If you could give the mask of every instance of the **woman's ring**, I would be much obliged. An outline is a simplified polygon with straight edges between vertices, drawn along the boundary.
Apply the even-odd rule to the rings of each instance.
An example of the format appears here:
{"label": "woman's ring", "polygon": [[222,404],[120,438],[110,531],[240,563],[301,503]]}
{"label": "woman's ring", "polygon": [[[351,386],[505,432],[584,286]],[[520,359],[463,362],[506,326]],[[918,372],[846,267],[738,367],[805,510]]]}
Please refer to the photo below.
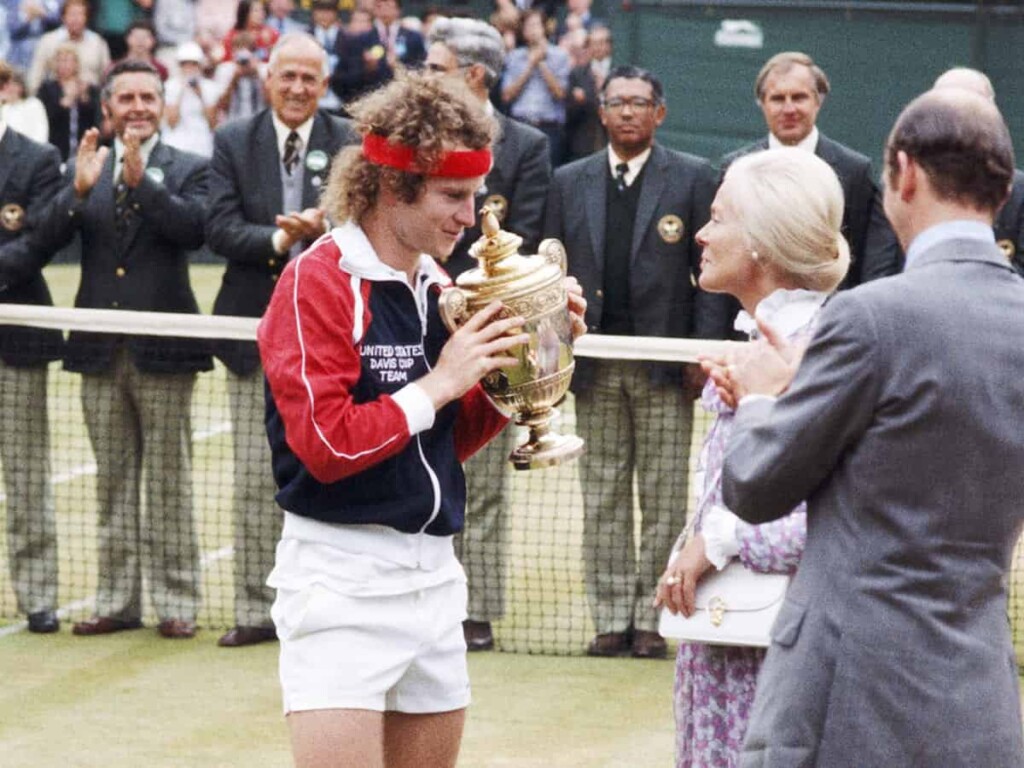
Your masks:
{"label": "woman's ring", "polygon": [[666,584],[669,586],[675,586],[681,584],[681,580],[677,575],[673,575],[666,578]]}

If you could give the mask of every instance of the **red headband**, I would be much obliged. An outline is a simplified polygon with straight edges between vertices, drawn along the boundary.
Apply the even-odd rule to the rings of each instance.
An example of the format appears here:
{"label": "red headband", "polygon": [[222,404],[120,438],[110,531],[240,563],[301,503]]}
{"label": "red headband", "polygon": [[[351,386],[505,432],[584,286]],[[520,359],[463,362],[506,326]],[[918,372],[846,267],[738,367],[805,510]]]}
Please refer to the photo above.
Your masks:
{"label": "red headband", "polygon": [[413,148],[402,144],[390,143],[385,136],[369,133],[363,137],[362,148],[363,156],[372,163],[385,166],[412,173],[425,173],[430,176],[454,178],[470,178],[487,174],[491,167],[492,157],[490,149],[448,151],[443,153],[439,162],[428,171],[424,171],[415,164],[415,152]]}

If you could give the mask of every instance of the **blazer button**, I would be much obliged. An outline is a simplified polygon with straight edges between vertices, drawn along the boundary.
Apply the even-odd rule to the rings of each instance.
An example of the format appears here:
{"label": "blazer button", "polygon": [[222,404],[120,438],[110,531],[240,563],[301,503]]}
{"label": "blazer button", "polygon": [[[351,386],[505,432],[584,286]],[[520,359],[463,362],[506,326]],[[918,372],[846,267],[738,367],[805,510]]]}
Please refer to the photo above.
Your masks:
{"label": "blazer button", "polygon": [[278,275],[275,274],[270,276],[273,282],[277,282],[278,280]]}
{"label": "blazer button", "polygon": [[111,307],[114,308],[119,308],[119,302],[117,301],[112,301],[111,303]]}
{"label": "blazer button", "polygon": [[274,267],[275,267],[277,263],[276,259],[272,258],[270,258],[267,263],[269,267],[273,268]]}
{"label": "blazer button", "polygon": [[138,203],[134,203],[132,207],[133,207],[134,210],[138,211],[140,208],[140,204]]}
{"label": "blazer button", "polygon": [[599,289],[595,291],[595,294],[597,298],[603,298],[603,290]]}
{"label": "blazer button", "polygon": [[119,278],[125,277],[126,271],[123,267],[118,267],[115,271],[116,276]]}

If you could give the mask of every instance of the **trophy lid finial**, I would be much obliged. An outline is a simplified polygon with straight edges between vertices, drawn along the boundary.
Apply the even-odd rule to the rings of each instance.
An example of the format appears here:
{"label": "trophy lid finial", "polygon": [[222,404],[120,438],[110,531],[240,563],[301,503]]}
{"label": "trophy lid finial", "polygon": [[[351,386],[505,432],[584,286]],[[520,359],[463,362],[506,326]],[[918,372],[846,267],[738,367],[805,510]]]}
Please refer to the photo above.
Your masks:
{"label": "trophy lid finial", "polygon": [[479,211],[482,218],[481,225],[482,234],[487,238],[493,238],[501,231],[499,222],[491,206],[486,205]]}

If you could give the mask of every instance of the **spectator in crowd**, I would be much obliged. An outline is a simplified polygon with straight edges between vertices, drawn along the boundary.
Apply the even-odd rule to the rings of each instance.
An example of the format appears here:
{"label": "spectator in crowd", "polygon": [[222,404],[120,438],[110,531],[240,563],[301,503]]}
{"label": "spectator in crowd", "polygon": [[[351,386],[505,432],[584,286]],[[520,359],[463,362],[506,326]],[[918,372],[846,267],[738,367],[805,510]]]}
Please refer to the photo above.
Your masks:
{"label": "spectator in crowd", "polygon": [[155,0],[153,10],[152,22],[157,38],[159,48],[176,50],[178,45],[195,40],[197,33],[196,5],[195,0]]}
{"label": "spectator in crowd", "polygon": [[263,85],[263,78],[266,65],[260,61],[255,53],[251,36],[246,31],[234,36],[232,42],[234,49],[230,58],[217,66],[214,77],[219,89],[218,110],[225,120],[231,120],[251,117],[267,106]]}
{"label": "spectator in crowd", "polygon": [[370,32],[373,28],[373,15],[371,11],[358,7],[351,12],[348,24],[345,31],[348,37],[355,37]]}
{"label": "spectator in crowd", "polygon": [[167,67],[155,58],[155,53],[157,42],[156,34],[151,22],[147,20],[138,20],[131,23],[125,33],[125,52],[122,60],[138,61],[148,63],[156,69],[160,75],[162,80],[166,81],[169,75]]}
{"label": "spectator in crowd", "polygon": [[610,29],[595,25],[588,34],[586,46],[587,60],[572,70],[569,76],[566,123],[568,159],[573,160],[588,156],[606,146],[607,138],[599,114],[599,95],[610,68],[612,41]]}
{"label": "spectator in crowd", "polygon": [[566,117],[565,99],[571,65],[568,54],[563,50],[549,43],[546,37],[544,13],[537,9],[532,9],[524,15],[522,30],[525,46],[516,49],[508,55],[502,83],[502,99],[508,106],[508,112],[513,118],[539,129],[547,136],[552,167],[560,166],[564,153],[564,132]]}
{"label": "spectator in crowd", "polygon": [[512,52],[518,44],[522,20],[520,10],[512,0],[496,0],[495,9],[490,16],[490,22],[501,34],[505,47],[506,53]]}
{"label": "spectator in crowd", "polygon": [[12,68],[9,77],[0,92],[0,103],[4,122],[8,127],[41,144],[47,144],[49,136],[49,129],[45,107],[37,97],[27,95],[25,79],[21,72]]}
{"label": "spectator in crowd", "polygon": [[[197,372],[213,368],[205,347],[199,340],[71,332],[66,349],[65,369],[82,374],[82,408],[96,464],[98,519],[98,584],[94,616],[73,626],[74,635],[100,635],[142,627],[142,569],[145,562],[152,603],[159,619],[158,633],[165,638],[193,637],[199,600],[200,563],[193,521],[191,449],[191,401]],[[156,70],[144,62],[125,61],[110,69],[100,94],[115,134],[113,150],[98,146],[99,130],[89,128],[79,144],[75,161],[68,166],[67,181],[48,209],[44,223],[56,249],[80,234],[82,248],[81,281],[74,304],[78,307],[197,314],[198,308],[188,278],[187,253],[202,245],[208,167],[203,159],[162,144],[158,132],[163,110],[163,85]],[[141,481],[145,481],[145,520],[140,503]]]}
{"label": "spectator in crowd", "polygon": [[34,94],[45,79],[53,73],[51,69],[57,48],[64,43],[69,43],[75,46],[78,52],[79,66],[82,79],[87,82],[98,86],[110,64],[111,58],[107,44],[98,34],[87,28],[89,8],[88,0],[65,0],[61,18],[63,24],[56,29],[43,35],[37,45],[27,77],[28,90]]}
{"label": "spectator in crowd", "polygon": [[2,7],[6,10],[6,22],[9,41],[9,48],[6,56],[7,62],[16,68],[27,71],[32,62],[36,46],[42,35],[60,26],[61,12],[61,0],[4,0]]}
{"label": "spectator in crowd", "polygon": [[[465,464],[467,495],[465,527],[457,549],[468,579],[468,617],[463,626],[469,651],[491,650],[494,644],[491,622],[501,619],[505,612],[505,558],[508,547],[509,511],[508,457],[513,447],[515,430],[509,428]],[[494,210],[504,229],[523,237],[523,252],[534,253],[539,242],[545,196],[551,175],[545,135],[538,131],[497,113],[498,131],[493,144],[494,163],[474,204],[477,211],[485,204]],[[499,79],[504,56],[504,47],[499,33],[484,21],[440,18],[433,25],[425,68],[464,81],[490,114],[495,114],[488,97],[491,86]],[[477,265],[467,249],[482,236],[478,223],[467,228],[445,266],[452,278]]]}
{"label": "spectator in crowd", "polygon": [[421,65],[426,57],[425,43],[421,33],[402,27],[400,20],[401,6],[399,0],[374,0],[374,21],[372,30],[348,40],[334,75],[332,86],[344,103],[389,81],[397,70]]}
{"label": "spectator in crowd", "polygon": [[224,50],[225,60],[229,60],[235,50],[234,41],[235,37],[243,33],[248,34],[252,42],[252,50],[259,61],[263,62],[267,61],[270,51],[276,43],[280,34],[266,23],[266,9],[261,0],[239,0],[234,27],[228,32],[224,39]]}
{"label": "spectator in crowd", "polygon": [[557,28],[556,37],[560,38],[576,25],[588,32],[592,31],[594,26],[608,26],[604,20],[594,16],[591,10],[592,0],[566,0],[566,15]]}
{"label": "spectator in crowd", "polygon": [[[19,611],[26,614],[30,633],[51,633],[60,629],[57,615],[58,565],[57,527],[51,482],[47,401],[48,363],[61,357],[62,337],[60,331],[7,327],[0,332],[0,452],[6,500],[7,553],[11,582]],[[61,184],[57,150],[30,140],[15,131],[0,118],[0,167],[5,177],[0,193],[0,303],[46,305],[53,304],[42,270],[54,252],[39,239],[42,213]],[[0,89],[12,75],[12,69],[0,61]]]}
{"label": "spectator in crowd", "polygon": [[868,158],[822,134],[816,127],[817,116],[831,87],[827,77],[808,55],[797,52],[783,52],[772,57],[762,68],[755,82],[755,93],[769,130],[769,136],[724,157],[721,164],[725,169],[736,158],[750,152],[778,146],[796,146],[815,153],[833,167],[844,188],[845,202],[843,230],[850,244],[852,260],[850,269],[841,287],[846,288],[899,272],[903,263],[898,243],[882,209],[881,198]]}
{"label": "spectator in crowd", "polygon": [[1010,134],[994,103],[964,89],[942,88],[917,97],[899,115],[885,147],[884,208],[907,256],[904,273],[835,296],[823,309],[804,355],[774,334],[727,359],[712,375],[740,403],[725,457],[722,480],[724,503],[745,522],[763,523],[787,514],[797,500],[807,498],[807,546],[773,629],[774,640],[761,670],[741,764],[766,766],[782,755],[788,765],[1018,766],[1024,764],[1018,679],[1007,609],[1011,562],[1022,528],[1024,444],[1019,425],[1024,393],[1024,290],[996,244],[991,224],[1013,181],[1014,156]]}
{"label": "spectator in crowd", "polygon": [[309,32],[309,27],[291,17],[295,10],[294,0],[267,0],[267,13],[266,24],[276,31],[279,36],[293,32]]}
{"label": "spectator in crowd", "polygon": [[[568,272],[580,280],[588,303],[587,322],[591,332],[632,336],[725,338],[732,318],[727,301],[696,287],[701,251],[693,235],[707,221],[716,178],[708,161],[670,150],[656,143],[654,135],[666,116],[662,84],[652,73],[633,67],[617,67],[607,76],[602,94],[601,118],[609,136],[609,148],[556,171],[548,196],[543,236],[560,238],[568,251]],[[652,595],[686,513],[688,462],[695,396],[703,382],[698,367],[634,361],[577,359],[573,381],[578,429],[588,449],[578,462],[584,507],[583,551],[586,594],[597,633],[586,651],[592,656],[614,656],[627,653],[643,658],[664,657],[667,645],[658,634]],[[638,559],[634,554],[634,473],[642,516]]]}
{"label": "spectator in crowd", "polygon": [[196,42],[186,42],[179,46],[176,55],[179,70],[178,74],[167,82],[161,139],[168,146],[209,158],[213,155],[213,132],[217,122],[217,104],[220,90],[214,82],[202,75],[203,51]]}
{"label": "spectator in crowd", "polygon": [[73,44],[66,42],[57,48],[54,67],[54,76],[43,83],[38,92],[38,97],[45,109],[49,131],[49,140],[59,151],[63,162],[74,156],[79,142],[86,130],[99,126],[101,118],[98,87],[84,81],[80,76],[78,50]]}
{"label": "spectator in crowd", "polygon": [[112,60],[117,61],[125,57],[127,50],[127,35],[133,22],[149,19],[155,0],[100,0],[95,6],[93,18],[93,27],[107,42]]}
{"label": "spectator in crowd", "polygon": [[[195,6],[195,14],[197,21],[198,34],[211,36],[222,41],[237,22],[238,8],[242,1],[237,4],[220,0],[194,0]],[[230,52],[230,46],[224,45],[225,50]]]}
{"label": "spectator in crowd", "polygon": [[[1010,196],[999,211],[993,226],[997,243],[1005,257],[1020,274],[1024,275],[1024,171],[1015,168]],[[955,67],[945,72],[936,79],[933,88],[963,88],[974,92],[995,104],[995,92],[990,80],[985,74],[977,70],[963,67]]]}
{"label": "spectator in crowd", "polygon": [[[354,139],[347,122],[317,109],[327,83],[326,52],[306,33],[292,33],[281,38],[271,55],[266,83],[271,107],[249,119],[228,124],[216,133],[206,240],[213,251],[227,259],[227,269],[214,306],[214,314],[261,317],[285,264],[326,231],[325,217],[317,202],[328,175],[330,162],[341,147]],[[264,377],[255,343],[223,342],[215,350],[228,369],[228,393],[232,416],[235,475],[233,509],[235,540],[235,626],[218,641],[224,647],[242,646],[276,639],[270,613],[273,591],[266,586],[281,528],[281,512],[274,502],[273,476],[253,469],[269,466],[270,457],[264,427]]]}
{"label": "spectator in crowd", "polygon": [[[789,340],[807,339],[820,306],[841,281],[849,266],[849,247],[841,233],[843,191],[832,169],[819,157],[790,147],[749,154],[732,165],[713,203],[711,220],[695,236],[703,251],[699,285],[708,292],[731,294],[744,306],[735,324],[749,334],[756,333],[755,318]],[[722,504],[720,483],[722,460],[736,405],[723,399],[710,379],[702,392],[701,405],[715,419],[705,437],[696,475],[703,478],[691,540],[680,539],[659,582],[656,603],[692,617],[696,584],[711,569],[723,569],[736,557],[744,567],[759,573],[794,573],[806,538],[806,511],[802,502],[792,513],[768,524],[752,526],[740,521]],[[675,665],[676,767],[737,765],[765,649],[680,642]]]}
{"label": "spectator in crowd", "polygon": [[[313,0],[311,7],[312,19],[312,35],[326,52],[328,64],[329,76],[333,75],[340,59],[339,51],[345,44],[345,36],[340,24],[337,4],[336,0]],[[320,100],[320,107],[338,115],[342,108],[342,102],[340,98],[330,87]]]}
{"label": "spectator in crowd", "polygon": [[[529,338],[512,331],[524,318],[495,319],[501,304],[494,302],[450,336],[439,319],[438,288],[450,282],[434,261],[446,259],[463,229],[474,221],[475,194],[490,164],[488,147],[495,125],[469,94],[450,79],[408,74],[351,107],[364,145],[344,150],[333,166],[325,204],[333,221],[345,222],[286,268],[257,334],[268,381],[268,428],[285,522],[270,583],[278,589],[273,613],[281,640],[280,675],[296,766],[455,766],[470,693],[461,621],[465,617],[466,582],[451,542],[463,519],[461,462],[484,444],[507,422],[477,384],[485,374],[515,362],[506,352]],[[319,606],[315,621],[307,608],[314,593]]]}

